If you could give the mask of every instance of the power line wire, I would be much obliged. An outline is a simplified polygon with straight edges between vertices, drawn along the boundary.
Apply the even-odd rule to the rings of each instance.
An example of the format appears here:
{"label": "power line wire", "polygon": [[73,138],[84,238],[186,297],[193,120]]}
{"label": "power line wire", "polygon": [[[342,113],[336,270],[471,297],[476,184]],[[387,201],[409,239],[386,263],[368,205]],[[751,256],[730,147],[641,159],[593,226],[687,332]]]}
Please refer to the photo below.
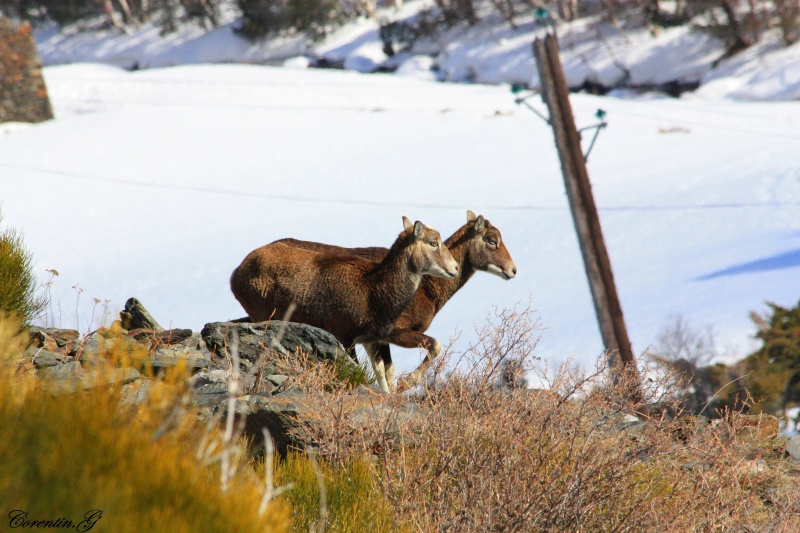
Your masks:
{"label": "power line wire", "polygon": [[[91,102],[81,98],[57,97],[56,101],[88,103],[99,106],[108,105],[125,106],[180,107],[185,108],[266,109],[307,111],[368,112],[402,112],[425,113],[491,113],[495,111],[491,106],[483,108],[471,108],[443,106],[439,107],[420,107],[406,106],[394,104],[390,107],[379,104],[368,106],[325,105],[259,104],[233,103],[229,101],[223,102],[196,102],[174,101],[140,101],[117,99],[101,99]],[[612,108],[614,114],[647,120],[655,122],[666,122],[682,124],[703,128],[707,128],[748,135],[757,135],[794,141],[800,141],[800,135],[770,131],[774,129],[774,123],[770,126],[771,130],[757,130],[689,120],[672,116],[661,116],[620,110]],[[690,110],[696,113],[704,113],[696,109]]]}
{"label": "power line wire", "polygon": [[[384,112],[444,113],[478,113],[491,114],[495,110],[490,108],[472,109],[460,109],[443,106],[438,108],[407,107],[403,106],[388,108],[381,105],[368,106],[346,106],[274,104],[242,104],[227,102],[193,102],[112,100],[104,99],[90,103],[97,106],[98,110],[102,110],[102,106],[123,106],[127,105],[138,106],[194,108],[206,109],[210,108],[239,109],[268,109],[317,112],[322,111],[351,112],[371,112],[375,113]],[[57,102],[64,101],[88,103],[86,100],[78,98],[57,98]]]}
{"label": "power line wire", "polygon": [[[463,205],[453,205],[430,203],[404,202],[392,202],[345,198],[329,198],[256,192],[210,187],[157,183],[92,175],[23,165],[18,165],[0,162],[0,167],[91,181],[156,189],[240,197],[285,201],[380,207],[409,207],[431,209],[463,209]],[[618,212],[682,211],[687,210],[756,208],[785,208],[800,207],[800,202],[727,202],[721,203],[640,206],[625,205],[598,207],[599,211]],[[522,205],[507,205],[485,206],[485,208],[494,210],[539,211],[561,212],[566,211],[567,207],[524,204]]]}

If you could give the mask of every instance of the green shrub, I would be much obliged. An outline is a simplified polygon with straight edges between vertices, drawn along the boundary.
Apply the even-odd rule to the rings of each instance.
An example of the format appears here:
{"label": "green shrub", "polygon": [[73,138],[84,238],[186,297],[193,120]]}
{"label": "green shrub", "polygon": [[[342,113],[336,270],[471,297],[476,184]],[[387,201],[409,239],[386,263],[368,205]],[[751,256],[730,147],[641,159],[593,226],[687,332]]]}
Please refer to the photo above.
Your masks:
{"label": "green shrub", "polygon": [[[369,457],[365,455],[349,461],[337,468],[323,460],[318,463],[318,468],[323,477],[326,492],[328,521],[324,531],[339,532],[352,532],[373,531],[377,532],[402,531],[396,525],[393,519],[393,511],[387,498],[376,489],[376,469]],[[320,515],[320,489],[314,465],[306,455],[298,452],[290,452],[285,459],[277,463],[275,470],[276,484],[281,485],[292,482],[296,485],[282,497],[291,507],[293,531],[309,532],[309,526],[317,523]]]}
{"label": "green shrub", "polygon": [[[205,465],[197,460],[197,433],[202,431],[190,416],[184,418],[181,426],[154,441],[153,435],[165,416],[159,401],[133,408],[120,410],[120,387],[96,387],[85,392],[54,397],[37,386],[32,365],[18,359],[27,339],[14,322],[0,319],[0,500],[4,505],[4,513],[20,511],[18,519],[82,522],[90,511],[98,511],[95,531],[132,532],[152,531],[187,532],[248,532],[285,531],[288,520],[286,505],[279,502],[270,503],[263,515],[258,513],[262,496],[261,483],[248,468],[241,468],[230,481],[226,493],[222,489],[217,464]],[[169,388],[169,383],[153,382],[150,388]],[[126,355],[121,348],[118,355]]]}
{"label": "green shrub", "polygon": [[[11,315],[28,324],[43,313],[49,303],[44,296],[36,296],[36,278],[32,270],[32,254],[26,250],[23,240],[23,236],[13,228],[8,228],[0,232],[0,315]],[[0,222],[2,222],[2,214],[0,214]]]}
{"label": "green shrub", "polygon": [[365,361],[356,363],[348,356],[338,357],[334,362],[334,378],[346,388],[351,389],[361,385],[367,386],[376,380],[372,375],[372,371],[368,369]]}

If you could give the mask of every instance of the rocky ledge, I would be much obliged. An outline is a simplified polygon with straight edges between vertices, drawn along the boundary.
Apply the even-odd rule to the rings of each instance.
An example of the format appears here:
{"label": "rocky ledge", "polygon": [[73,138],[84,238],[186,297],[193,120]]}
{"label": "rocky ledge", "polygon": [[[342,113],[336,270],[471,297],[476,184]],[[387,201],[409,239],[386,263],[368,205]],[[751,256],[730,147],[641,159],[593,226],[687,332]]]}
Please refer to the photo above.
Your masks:
{"label": "rocky ledge", "polygon": [[[153,384],[167,375],[172,368],[190,374],[187,402],[199,418],[211,421],[224,420],[231,405],[255,451],[263,449],[263,429],[268,429],[280,454],[291,448],[319,447],[319,435],[331,433],[331,424],[339,431],[375,439],[375,449],[413,438],[422,424],[424,415],[418,403],[404,396],[385,394],[376,387],[361,385],[346,389],[324,386],[310,393],[297,386],[303,372],[308,372],[308,362],[332,362],[347,372],[357,373],[359,369],[332,335],[321,329],[301,324],[277,321],[254,323],[238,320],[207,323],[199,333],[186,329],[163,329],[137,299],[131,297],[113,325],[82,336],[76,330],[34,327],[29,328],[30,345],[20,356],[20,367],[23,372],[34,374],[44,390],[56,396],[116,383],[122,385],[121,404],[136,405],[148,401]],[[778,437],[778,419],[769,415],[751,415],[741,418],[742,437]],[[647,423],[630,414],[605,421],[635,440],[641,439]],[[686,433],[709,430],[718,422],[699,416],[682,419]],[[781,439],[781,447],[789,457],[800,463],[800,435]]]}
{"label": "rocky ledge", "polygon": [[[348,423],[353,431],[378,425],[382,416],[395,407],[389,406],[395,400],[373,387],[359,386],[343,393],[320,391],[313,394],[304,393],[294,384],[303,367],[297,358],[333,362],[355,373],[358,369],[341,344],[329,333],[321,329],[301,324],[277,321],[258,323],[235,321],[210,322],[199,333],[186,329],[163,329],[136,298],[130,298],[114,324],[82,336],[75,330],[38,327],[29,328],[30,345],[21,356],[20,365],[25,372],[34,374],[44,390],[53,395],[69,394],[115,383],[122,384],[121,403],[137,405],[147,401],[153,383],[165,377],[170,369],[179,367],[191,376],[188,402],[202,419],[222,419],[227,412],[229,398],[234,390],[236,418],[245,422],[245,431],[258,449],[263,441],[262,428],[268,428],[280,452],[285,452],[291,446],[301,449],[315,443],[315,424],[324,424],[324,406],[333,395],[344,396],[349,405]],[[417,411],[409,404],[400,410],[411,417]],[[232,372],[234,363],[238,361],[238,372]],[[231,387],[231,379],[236,376],[236,387]]]}

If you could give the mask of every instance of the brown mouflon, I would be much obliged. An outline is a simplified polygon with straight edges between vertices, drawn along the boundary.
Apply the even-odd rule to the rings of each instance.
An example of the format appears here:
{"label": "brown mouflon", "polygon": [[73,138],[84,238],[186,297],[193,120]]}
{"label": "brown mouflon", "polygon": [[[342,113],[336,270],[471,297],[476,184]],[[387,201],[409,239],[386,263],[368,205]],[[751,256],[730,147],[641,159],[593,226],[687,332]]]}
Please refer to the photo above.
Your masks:
{"label": "brown mouflon", "polygon": [[[503,241],[500,231],[482,216],[477,216],[471,211],[467,211],[467,222],[444,242],[459,265],[458,275],[451,280],[431,277],[425,277],[407,308],[401,313],[392,332],[385,338],[364,343],[380,385],[385,390],[394,389],[394,370],[389,343],[408,348],[424,347],[429,353],[419,367],[400,383],[403,389],[418,384],[432,361],[440,352],[442,346],[436,339],[424,334],[436,314],[447,302],[471,277],[477,271],[486,271],[507,280],[516,276],[516,267]],[[349,257],[354,256],[378,263],[386,257],[390,250],[381,247],[347,248],[293,239],[285,239],[280,242],[293,247],[312,251],[332,257]]]}
{"label": "brown mouflon", "polygon": [[439,232],[418,221],[413,223],[403,216],[404,229],[391,247],[377,263],[355,256],[337,256],[314,251],[313,247],[304,248],[291,245],[292,239],[279,240],[252,251],[234,271],[230,279],[231,290],[254,323],[282,317],[293,303],[295,307],[290,320],[328,330],[349,350],[357,343],[375,342],[390,335],[398,318],[414,296],[425,275],[453,279],[459,274],[459,265],[442,242]]}

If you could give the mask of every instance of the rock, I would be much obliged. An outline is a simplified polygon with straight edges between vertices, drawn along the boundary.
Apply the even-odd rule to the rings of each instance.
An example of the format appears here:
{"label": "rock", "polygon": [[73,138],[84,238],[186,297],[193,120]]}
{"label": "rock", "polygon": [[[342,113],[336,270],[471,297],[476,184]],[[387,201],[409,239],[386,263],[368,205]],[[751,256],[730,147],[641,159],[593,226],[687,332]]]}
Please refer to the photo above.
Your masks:
{"label": "rock", "polygon": [[152,346],[165,346],[179,344],[190,338],[193,332],[189,329],[171,329],[158,332],[152,329],[146,328],[138,328],[128,332],[128,336],[140,342],[149,344]]}
{"label": "rock", "polygon": [[[128,350],[127,354],[134,348],[136,341],[127,337],[119,331],[106,328],[101,328],[86,335],[76,347],[74,354],[85,366],[97,364],[106,364],[109,356],[114,354],[121,355],[124,350]],[[146,346],[139,345],[143,348]]]}
{"label": "rock", "polygon": [[39,369],[63,364],[74,359],[71,357],[64,354],[47,350],[43,348],[30,348],[23,353],[24,357],[29,360]]}
{"label": "rock", "polygon": [[[125,384],[139,379],[140,373],[132,368],[112,368],[78,372],[60,379],[52,380],[44,388],[51,394],[55,396],[74,393],[80,390],[88,390],[95,387],[109,385],[117,383]],[[42,371],[51,371],[60,367],[50,367]],[[61,366],[71,365],[71,362]]]}
{"label": "rock", "polygon": [[[617,407],[613,407],[604,412],[593,421],[596,427],[604,432],[626,432],[633,440],[641,440],[643,431],[647,424],[634,415],[623,411]],[[531,391],[538,397],[537,399],[542,402],[551,409],[560,403],[559,399],[554,397],[546,391]]]}
{"label": "rock", "polygon": [[200,332],[194,332],[191,336],[180,343],[182,346],[186,346],[194,349],[201,353],[206,360],[211,361],[212,359],[212,354],[207,345]]}
{"label": "rock", "polygon": [[158,344],[163,345],[172,345],[179,344],[188,339],[192,336],[192,330],[188,329],[182,329],[176,328],[159,332],[155,334]]}
{"label": "rock", "polygon": [[368,386],[363,385],[359,385],[352,390],[353,394],[366,395],[377,395],[381,396],[389,394],[384,391],[375,383]]}
{"label": "rock", "polygon": [[38,372],[37,376],[45,380],[51,381],[68,380],[76,377],[83,373],[83,369],[78,361],[71,361],[66,363],[42,368]]}
{"label": "rock", "polygon": [[43,348],[52,351],[57,350],[58,346],[54,338],[48,333],[46,329],[37,327],[31,327],[29,330],[29,334],[31,346],[38,348]]}
{"label": "rock", "polygon": [[228,398],[228,388],[226,383],[208,383],[200,386],[192,392],[191,403],[197,406],[218,406]]}
{"label": "rock", "polygon": [[[329,333],[319,328],[291,322],[272,321],[259,323],[242,323],[220,322],[206,324],[200,334],[213,355],[213,360],[220,364],[227,364],[226,354],[231,347],[236,347],[242,370],[248,372],[253,364],[264,354],[267,361],[262,373],[269,375],[281,373],[275,365],[269,363],[276,358],[268,356],[270,352],[292,357],[298,350],[316,356],[318,360],[334,361],[345,353],[344,347]],[[273,346],[276,337],[283,328],[283,334],[279,342]]]}
{"label": "rock", "polygon": [[142,376],[136,369],[128,367],[126,368],[116,368],[109,370],[105,370],[90,372],[85,372],[81,379],[87,389],[95,386],[104,385],[108,385],[116,383],[128,383],[138,379]]}
{"label": "rock", "polygon": [[128,331],[127,336],[143,344],[153,344],[155,339],[156,332],[154,330],[147,328],[136,328]]}
{"label": "rock", "polygon": [[640,442],[645,441],[644,431],[648,423],[640,420],[634,415],[627,414],[622,416],[622,420],[617,426],[619,430],[625,432],[632,440]]}
{"label": "rock", "polygon": [[[228,381],[229,375],[228,371],[220,369],[215,369],[211,370],[205,369],[197,373],[193,378],[193,384],[191,400],[192,404],[198,406],[216,406],[228,399]],[[244,386],[248,387],[252,386],[254,380],[253,376],[244,376]]]}
{"label": "rock", "polygon": [[[262,427],[268,429],[280,454],[285,454],[289,448],[302,449],[309,446],[317,447],[317,435],[329,430],[333,411],[343,414],[341,422],[346,426],[340,430],[345,434],[358,434],[366,438],[370,435],[375,436],[375,448],[384,445],[384,435],[390,441],[401,442],[411,439],[421,430],[424,416],[417,405],[394,396],[364,387],[360,387],[343,395],[326,392],[307,393],[296,390],[290,390],[271,396],[264,394],[250,394],[237,398],[236,413],[237,420],[245,416],[245,434],[252,439],[253,452],[258,452],[263,445]],[[222,421],[226,415],[227,404],[221,403],[218,409],[222,411]]]}
{"label": "rock", "polygon": [[116,324],[109,328],[101,328],[86,335],[76,346],[72,354],[86,367],[114,363],[119,364],[119,359],[129,356],[138,360],[142,359],[150,349],[149,341],[140,341],[130,336]]}
{"label": "rock", "polygon": [[89,360],[96,356],[102,356],[110,346],[107,346],[106,339],[100,332],[94,332],[85,336],[77,348],[75,356],[83,360]]}
{"label": "rock", "polygon": [[144,404],[149,398],[151,388],[154,380],[145,378],[125,383],[120,390],[120,406],[138,406]]}
{"label": "rock", "polygon": [[131,298],[127,300],[124,309],[120,313],[120,318],[123,328],[127,330],[133,330],[141,328],[149,329],[158,332],[166,331],[156,321],[144,307],[136,298]]}
{"label": "rock", "polygon": [[289,378],[288,376],[276,374],[267,375],[266,379],[272,383],[277,387],[282,386]]}
{"label": "rock", "polygon": [[772,415],[762,413],[753,415],[741,415],[736,417],[737,435],[739,438],[750,439],[770,439],[778,436],[780,428],[780,423],[778,418]]}
{"label": "rock", "polygon": [[794,435],[788,439],[785,445],[785,449],[790,458],[795,461],[800,462],[800,434],[796,434],[798,435]]}
{"label": "rock", "polygon": [[28,329],[32,346],[43,348],[50,351],[57,352],[71,353],[74,349],[78,342],[80,335],[78,331],[69,329],[47,328],[33,326]]}
{"label": "rock", "polygon": [[[238,398],[236,405],[236,418],[245,417],[245,434],[252,439],[253,452],[263,447],[264,436],[261,428],[266,428],[274,441],[278,454],[285,455],[290,445],[301,450],[312,438],[307,432],[303,432],[300,419],[310,412],[311,408],[306,402],[307,396],[299,392],[291,391],[275,396],[269,397],[265,395],[249,395]],[[223,421],[227,413],[227,405],[221,404]]]}
{"label": "rock", "polygon": [[618,427],[621,429],[625,429],[628,427],[637,425],[641,423],[641,420],[637,417],[631,414],[622,414],[619,416]]}
{"label": "rock", "polygon": [[175,367],[182,363],[193,374],[201,369],[208,368],[211,363],[208,357],[204,354],[193,348],[186,346],[178,345],[158,348],[150,355],[144,359],[142,359],[140,364],[142,369],[152,368],[153,373],[157,375],[165,371],[166,369]]}

